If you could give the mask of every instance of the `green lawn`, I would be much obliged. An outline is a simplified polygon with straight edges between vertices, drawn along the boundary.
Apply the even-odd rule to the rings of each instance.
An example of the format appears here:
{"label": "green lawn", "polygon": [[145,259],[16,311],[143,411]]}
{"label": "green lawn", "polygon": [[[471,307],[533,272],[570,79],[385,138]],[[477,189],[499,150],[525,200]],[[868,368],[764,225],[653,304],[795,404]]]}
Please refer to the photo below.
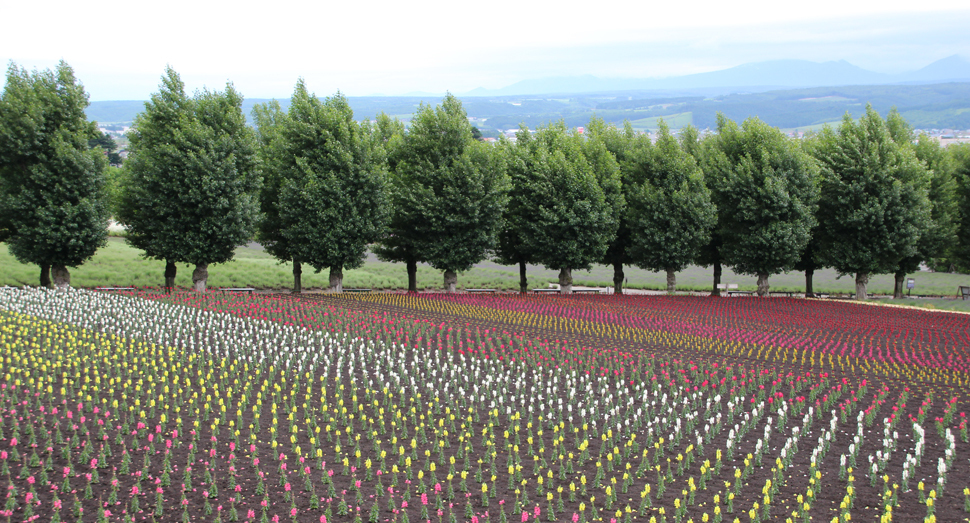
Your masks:
{"label": "green lawn", "polygon": [[[106,248],[100,250],[91,261],[80,267],[71,269],[73,285],[79,287],[112,286],[157,286],[163,282],[163,262],[142,259],[140,252],[126,245],[123,238],[111,237]],[[291,265],[279,263],[256,245],[237,248],[235,260],[227,264],[209,266],[209,286],[247,286],[270,289],[285,289],[292,285]],[[406,272],[403,264],[382,262],[371,256],[361,269],[345,271],[344,287],[362,287],[378,289],[402,289],[406,287]],[[492,262],[483,262],[459,277],[459,288],[492,288],[511,290],[518,289],[518,272],[516,267],[501,266]],[[927,295],[945,295],[954,296],[959,285],[970,285],[970,276],[922,272],[909,276],[916,280],[915,293]],[[0,248],[0,285],[37,285],[40,270],[35,266],[19,264],[4,248]],[[839,278],[833,270],[822,270],[815,275],[816,292],[833,293],[854,293],[854,279],[850,277]],[[678,273],[678,289],[705,291],[711,288],[712,277],[710,268],[692,267]],[[664,289],[666,284],[665,274],[628,267],[626,271],[628,288],[647,289]],[[611,286],[613,273],[611,267],[595,266],[591,271],[573,271],[575,285]],[[804,275],[800,273],[773,275],[768,281],[772,290],[804,291]],[[530,287],[546,287],[549,283],[558,281],[558,272],[531,265],[528,270]],[[418,269],[418,286],[425,289],[440,288],[442,284],[441,272],[421,263]],[[327,270],[317,274],[305,266],[302,285],[307,289],[321,289],[328,285]],[[721,282],[738,284],[741,290],[755,290],[756,277],[735,274],[726,268]],[[892,294],[893,275],[873,275],[868,290],[875,294]],[[192,266],[181,264],[176,284],[181,286],[190,286]],[[931,304],[943,307],[939,300],[929,300]],[[907,300],[908,304],[919,304],[921,300]],[[952,306],[960,307],[967,301]]]}

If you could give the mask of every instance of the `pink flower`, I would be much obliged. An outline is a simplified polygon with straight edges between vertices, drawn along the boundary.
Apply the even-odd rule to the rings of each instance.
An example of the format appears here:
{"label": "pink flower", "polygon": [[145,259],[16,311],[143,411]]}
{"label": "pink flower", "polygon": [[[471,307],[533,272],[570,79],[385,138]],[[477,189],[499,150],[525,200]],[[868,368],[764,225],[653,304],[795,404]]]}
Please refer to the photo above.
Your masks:
{"label": "pink flower", "polygon": [[422,493],[421,495],[421,499],[422,505],[427,505],[428,503],[428,498],[426,493]]}
{"label": "pink flower", "polygon": [[291,487],[290,483],[286,482],[284,486],[284,490],[287,492],[289,492],[291,491]]}
{"label": "pink flower", "polygon": [[291,509],[290,513],[291,517],[296,517],[297,513],[297,509],[295,507]]}
{"label": "pink flower", "polygon": [[265,499],[261,501],[261,506],[263,507],[267,507],[267,502]]}
{"label": "pink flower", "polygon": [[248,519],[252,519],[255,518],[255,512],[253,509],[249,509],[247,513],[247,517]]}
{"label": "pink flower", "polygon": [[35,483],[35,479],[34,476],[30,476],[27,478],[27,482],[32,485],[33,484]]}
{"label": "pink flower", "polygon": [[573,523],[577,523],[579,519],[579,517],[578,513],[575,513],[575,511],[572,517],[572,521]]}
{"label": "pink flower", "polygon": [[479,523],[479,520],[477,516],[475,515],[473,515],[471,519],[471,523]]}
{"label": "pink flower", "polygon": [[325,515],[321,515],[319,520],[320,522],[321,523],[327,523],[327,519]]}
{"label": "pink flower", "polygon": [[274,515],[272,519],[272,522],[275,523],[279,523],[280,520],[278,515]]}
{"label": "pink flower", "polygon": [[62,507],[62,503],[60,499],[55,499],[53,503],[53,505],[56,510],[60,510]]}
{"label": "pink flower", "polygon": [[541,509],[540,509],[539,505],[536,505],[534,509],[534,515],[536,519],[538,519],[541,513]]}
{"label": "pink flower", "polygon": [[402,501],[401,508],[403,509],[408,507],[408,505],[407,501]]}
{"label": "pink flower", "polygon": [[138,495],[139,493],[139,489],[137,485],[135,486],[133,486],[131,490],[131,495],[134,496]]}
{"label": "pink flower", "polygon": [[527,511],[523,511],[521,517],[521,522],[523,523],[527,522],[529,518],[528,513]]}

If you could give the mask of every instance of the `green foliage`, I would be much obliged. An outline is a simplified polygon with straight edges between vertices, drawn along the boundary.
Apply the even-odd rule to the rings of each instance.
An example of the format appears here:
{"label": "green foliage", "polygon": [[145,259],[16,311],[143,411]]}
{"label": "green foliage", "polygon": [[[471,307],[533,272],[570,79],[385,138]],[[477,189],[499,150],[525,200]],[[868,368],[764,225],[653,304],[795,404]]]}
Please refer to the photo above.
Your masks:
{"label": "green foliage", "polygon": [[810,146],[820,164],[822,172],[821,193],[818,212],[820,236],[820,259],[841,274],[868,274],[892,272],[903,258],[916,255],[921,234],[930,224],[931,210],[927,195],[930,184],[930,174],[909,145],[895,142],[885,121],[870,106],[865,116],[857,122],[847,115],[837,131],[825,129]]}
{"label": "green foliage", "polygon": [[120,165],[122,162],[120,155],[116,152],[117,144],[111,136],[104,132],[100,132],[97,137],[88,140],[88,147],[91,148],[99,147],[104,152],[109,164],[114,165]]}
{"label": "green foliage", "polygon": [[310,265],[317,271],[327,268],[355,268],[361,266],[368,244],[378,239],[383,230],[386,214],[383,151],[369,136],[369,127],[356,123],[345,96],[338,94],[323,101],[308,93],[302,79],[297,85],[287,114],[280,113],[278,104],[258,107],[254,113],[263,147],[265,183],[261,198],[261,207],[266,218],[260,228],[260,237],[268,249],[282,260],[295,259]]}
{"label": "green foliage", "polygon": [[[919,269],[920,263],[927,262],[932,264],[932,260],[944,257],[957,238],[957,185],[953,175],[954,165],[951,157],[938,141],[921,133],[914,146],[915,155],[929,170],[930,181],[928,195],[930,210],[930,219],[921,232],[916,254],[901,260],[897,272],[911,272]],[[912,135],[908,125],[899,114],[893,111],[887,120],[887,124],[905,127],[907,132],[902,136],[906,141],[894,140],[902,144],[913,144]]]}
{"label": "green foliage", "polygon": [[523,242],[531,247],[536,260],[550,269],[585,269],[602,260],[617,231],[623,200],[621,190],[619,167],[601,139],[585,140],[580,136],[568,132],[562,122],[539,129],[533,137],[524,129],[517,134],[515,160],[509,167],[512,177],[520,181],[523,198],[530,205],[520,216],[516,227]]}
{"label": "green foliage", "polygon": [[378,120],[378,136],[389,141],[389,162],[392,168],[390,189],[392,214],[389,233],[376,253],[383,259],[397,261],[425,261],[437,269],[448,272],[463,272],[485,258],[494,247],[507,200],[508,179],[505,173],[505,159],[500,150],[473,140],[471,127],[460,101],[449,94],[438,107],[421,106],[415,115],[406,134],[398,139],[390,122]]}
{"label": "green foliage", "polygon": [[953,176],[955,184],[956,204],[956,211],[955,216],[957,241],[948,251],[949,262],[947,269],[954,268],[963,272],[970,272],[970,144],[951,145],[948,150],[952,160]]}
{"label": "green foliage", "polygon": [[96,126],[85,119],[84,110],[88,103],[87,96],[70,67],[62,60],[55,70],[29,72],[11,63],[0,103],[0,239],[7,241],[11,253],[22,263],[75,267],[89,259],[106,243],[108,212],[105,199],[104,156],[100,150],[88,150],[88,140],[97,137]]}
{"label": "green foliage", "polygon": [[[622,130],[595,116],[586,126],[586,132],[592,140],[602,143],[606,150],[613,156],[619,167],[619,183],[622,200],[616,201],[616,196],[612,196],[614,202],[610,203],[618,217],[617,231],[605,252],[602,262],[615,267],[635,263],[628,252],[631,244],[631,232],[627,217],[627,204],[633,185],[630,179],[631,166],[642,149],[651,147],[649,135],[642,133],[637,133],[629,122],[625,122]],[[619,274],[614,274],[614,285],[620,284]],[[610,166],[606,166],[606,171],[610,171]],[[613,186],[612,181],[607,186]]]}
{"label": "green foliage", "polygon": [[232,259],[235,247],[249,241],[253,236],[258,207],[256,195],[260,180],[257,168],[255,135],[247,125],[241,110],[242,97],[229,83],[223,92],[202,91],[189,98],[177,73],[168,67],[159,90],[145,106],[144,112],[139,114],[130,133],[130,156],[125,165],[125,183],[119,211],[119,221],[128,226],[127,241],[151,258],[202,265],[227,262]]}
{"label": "green foliage", "polygon": [[625,178],[630,187],[627,198],[627,218],[631,232],[630,256],[638,267],[656,271],[679,271],[693,262],[702,246],[710,242],[710,231],[716,222],[716,210],[704,181],[703,174],[693,157],[682,149],[665,124],[661,122],[656,147],[641,147],[634,159],[624,164],[624,171],[629,171]]}
{"label": "green foliage", "polygon": [[723,241],[721,252],[725,263],[742,274],[769,275],[789,270],[798,262],[814,228],[816,203],[818,199],[817,170],[813,161],[799,146],[779,131],[756,118],[748,118],[740,127],[723,116],[718,122],[718,133],[706,158],[705,169],[710,171],[708,179],[717,186],[720,235]]}

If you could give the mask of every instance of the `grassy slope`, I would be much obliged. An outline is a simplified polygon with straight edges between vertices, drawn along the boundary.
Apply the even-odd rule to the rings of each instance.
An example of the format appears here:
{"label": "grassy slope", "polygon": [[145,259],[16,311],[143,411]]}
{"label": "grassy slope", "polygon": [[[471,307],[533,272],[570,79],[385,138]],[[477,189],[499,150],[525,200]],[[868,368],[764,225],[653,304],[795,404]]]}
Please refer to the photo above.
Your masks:
{"label": "grassy slope", "polygon": [[[93,259],[81,267],[72,269],[72,284],[81,287],[108,286],[153,286],[162,283],[163,262],[140,258],[140,252],[126,245],[122,238],[110,238],[108,246],[97,253]],[[292,285],[291,264],[280,264],[259,247],[242,247],[237,250],[235,261],[210,267],[210,286],[251,286],[261,288],[287,288]],[[406,274],[403,264],[381,262],[371,256],[361,269],[345,271],[345,287],[361,287],[387,289],[406,288]],[[518,269],[484,261],[459,277],[459,286],[465,288],[487,287],[511,290],[518,288]],[[954,296],[958,285],[970,285],[970,276],[934,273],[918,273],[911,276],[916,279],[916,293]],[[36,284],[39,275],[37,267],[18,263],[4,248],[0,248],[0,285]],[[833,270],[822,270],[815,275],[816,292],[854,292],[854,280],[850,277],[838,278]],[[711,272],[709,268],[692,267],[678,274],[678,288],[682,290],[708,290],[711,286]],[[664,289],[666,284],[665,275],[634,268],[626,268],[627,284],[629,288]],[[590,271],[573,271],[576,285],[607,286],[612,284],[612,267],[596,266]],[[771,276],[769,282],[773,290],[804,291],[804,276],[800,272]],[[529,266],[529,281],[531,287],[543,287],[558,280],[558,272],[539,267]],[[439,288],[442,282],[441,273],[423,263],[418,269],[418,283],[420,288]],[[725,283],[737,283],[742,290],[754,290],[757,284],[754,277],[735,274],[727,268],[721,280]],[[327,284],[327,271],[317,274],[305,266],[303,280],[304,288],[324,288]],[[878,294],[892,293],[892,275],[874,275],[870,281],[870,292]],[[180,264],[177,285],[190,286],[191,267]]]}

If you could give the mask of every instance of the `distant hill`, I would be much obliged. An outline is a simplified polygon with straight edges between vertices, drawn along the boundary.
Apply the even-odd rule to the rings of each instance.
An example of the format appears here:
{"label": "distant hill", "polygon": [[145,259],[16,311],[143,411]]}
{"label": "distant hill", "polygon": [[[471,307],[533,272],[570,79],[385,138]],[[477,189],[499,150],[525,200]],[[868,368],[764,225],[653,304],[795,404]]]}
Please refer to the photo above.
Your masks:
{"label": "distant hill", "polygon": [[[690,124],[702,128],[714,128],[718,111],[737,121],[754,116],[783,129],[814,129],[826,123],[837,123],[847,112],[858,118],[868,102],[883,115],[895,106],[916,129],[970,129],[970,82],[954,82],[927,84],[917,79],[959,73],[966,61],[952,60],[949,65],[927,67],[909,75],[911,83],[900,85],[857,85],[711,94],[716,89],[677,89],[613,91],[565,94],[487,96],[462,96],[463,105],[472,121],[486,136],[496,136],[499,132],[517,128],[521,122],[532,128],[561,120],[571,127],[585,125],[594,114],[620,126],[625,120],[642,130],[656,129],[659,117],[675,129]],[[422,102],[434,104],[440,101],[440,96],[429,95],[417,97],[349,97],[349,102],[358,119],[373,119],[380,111],[407,121]],[[92,102],[87,111],[88,118],[104,123],[129,123],[144,106],[144,102],[138,101]],[[253,106],[267,100],[251,99],[245,101],[243,109],[248,116]],[[288,100],[279,100],[284,107],[288,106]],[[839,65],[849,71],[852,66]]]}
{"label": "distant hill", "polygon": [[480,88],[467,92],[463,96],[504,96],[513,95],[602,92],[640,90],[707,90],[706,95],[743,91],[754,92],[800,87],[895,84],[906,83],[933,83],[945,81],[970,81],[970,61],[956,54],[930,64],[919,70],[895,75],[883,74],[866,70],[842,60],[819,63],[803,60],[779,60],[744,64],[723,70],[666,78],[600,78],[590,75],[533,79],[521,81],[500,89],[491,90]]}

